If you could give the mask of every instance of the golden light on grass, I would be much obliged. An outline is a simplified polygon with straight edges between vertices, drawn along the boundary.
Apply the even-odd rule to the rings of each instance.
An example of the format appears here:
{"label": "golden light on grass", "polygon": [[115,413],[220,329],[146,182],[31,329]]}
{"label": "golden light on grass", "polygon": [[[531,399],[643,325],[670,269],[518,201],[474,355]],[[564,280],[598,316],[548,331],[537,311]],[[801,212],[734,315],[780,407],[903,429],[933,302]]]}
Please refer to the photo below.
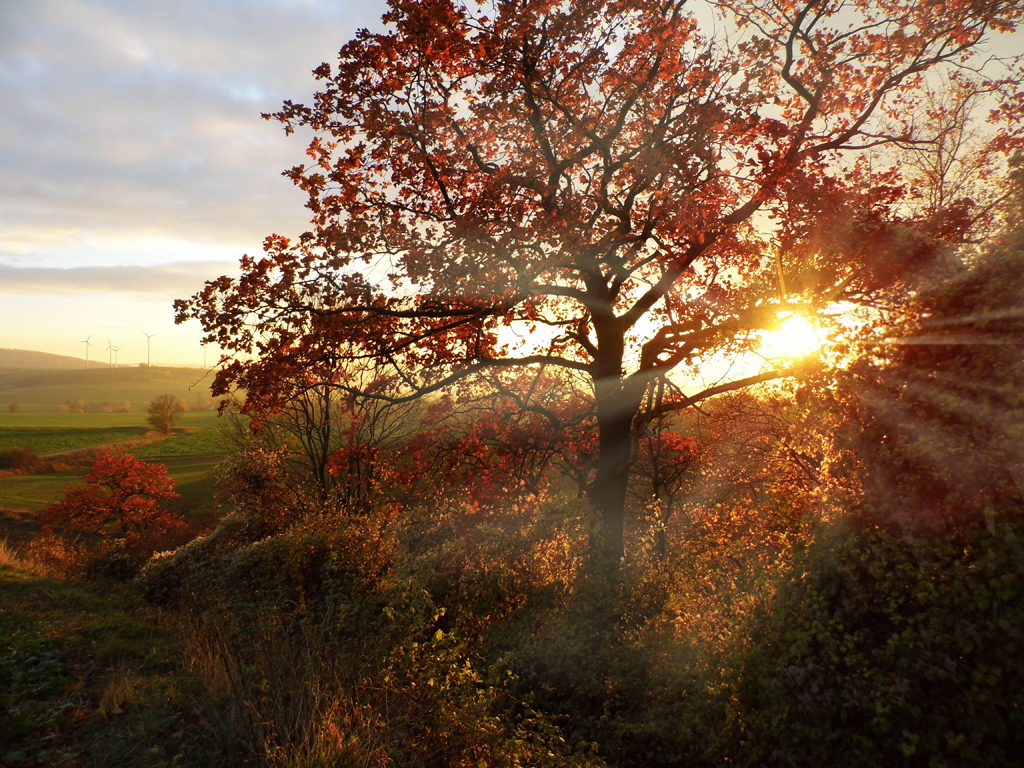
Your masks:
{"label": "golden light on grass", "polygon": [[779,315],[781,321],[777,330],[763,332],[759,353],[766,358],[781,358],[798,359],[814,353],[820,349],[824,341],[825,331],[803,315],[795,312],[783,312]]}

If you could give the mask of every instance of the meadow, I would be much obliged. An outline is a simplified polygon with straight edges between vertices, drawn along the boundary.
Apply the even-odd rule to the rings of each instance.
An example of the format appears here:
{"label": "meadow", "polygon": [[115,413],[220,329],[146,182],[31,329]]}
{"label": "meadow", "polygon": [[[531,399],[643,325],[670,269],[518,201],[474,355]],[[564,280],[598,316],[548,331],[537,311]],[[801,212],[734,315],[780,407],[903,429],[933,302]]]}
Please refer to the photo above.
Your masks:
{"label": "meadow", "polygon": [[148,429],[144,427],[89,427],[76,429],[68,427],[0,427],[0,450],[15,448],[30,448],[39,456],[95,446],[118,441],[144,437]]}
{"label": "meadow", "polygon": [[[30,447],[39,455],[90,447],[117,441],[144,437],[151,429],[145,413],[0,413],[0,450],[18,447]],[[222,424],[216,413],[209,411],[183,413],[174,426],[179,433],[216,428]],[[207,449],[193,440],[185,450],[194,455],[196,451]]]}
{"label": "meadow", "polygon": [[[124,408],[126,403],[128,412],[142,415],[149,402],[160,394],[169,393],[189,403],[191,408],[200,409],[208,408],[212,403],[210,388],[212,376],[199,369],[148,367],[133,368],[62,370],[0,370],[0,411],[5,413],[11,404],[16,404],[20,414],[56,414],[59,408],[75,401],[82,401],[84,411],[96,411],[104,402],[118,409]],[[97,413],[93,415],[113,415]]]}
{"label": "meadow", "polygon": [[[0,401],[19,402],[19,412],[0,412],[0,450],[29,447],[40,456],[144,438],[151,429],[144,408],[153,397],[165,391],[196,399],[196,391],[187,389],[198,371],[177,369],[104,369],[84,371],[34,371],[0,372]],[[176,420],[174,437],[129,451],[142,460],[166,464],[181,497],[170,506],[192,512],[209,508],[213,501],[213,483],[210,473],[228,451],[221,438],[222,419],[205,403],[209,398],[208,388],[200,393],[205,408],[185,412]],[[0,477],[0,508],[38,512],[58,497],[67,484],[76,482],[89,470],[85,466],[50,474]],[[65,405],[70,398],[88,404],[130,400],[139,407],[128,412],[70,412]]]}
{"label": "meadow", "polygon": [[[0,507],[37,512],[56,499],[68,484],[78,483],[89,467],[81,467],[51,474],[4,477],[0,477]],[[171,508],[189,507],[208,507],[213,501],[214,484],[211,473],[224,456],[218,455],[206,455],[192,456],[182,455],[158,460],[168,468],[168,473],[175,481],[175,489],[182,497],[170,503]],[[147,461],[156,461],[146,457]]]}

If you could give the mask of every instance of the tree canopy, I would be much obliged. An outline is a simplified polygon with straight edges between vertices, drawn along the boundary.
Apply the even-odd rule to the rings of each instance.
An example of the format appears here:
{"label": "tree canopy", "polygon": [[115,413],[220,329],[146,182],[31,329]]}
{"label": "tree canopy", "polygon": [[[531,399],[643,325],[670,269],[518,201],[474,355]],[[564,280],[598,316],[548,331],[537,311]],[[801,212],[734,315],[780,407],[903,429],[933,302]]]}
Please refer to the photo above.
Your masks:
{"label": "tree canopy", "polygon": [[[623,553],[623,510],[638,437],[658,414],[695,405],[709,397],[796,372],[787,361],[693,390],[664,385],[670,371],[698,371],[712,356],[756,349],[761,331],[776,327],[784,313],[814,314],[842,302],[869,305],[906,293],[909,280],[948,242],[961,242],[985,211],[970,189],[949,184],[942,196],[922,199],[920,163],[907,162],[908,152],[938,146],[936,129],[981,93],[992,110],[985,142],[986,156],[1020,147],[1023,98],[1014,64],[985,68],[983,45],[992,33],[1011,32],[1020,21],[1020,5],[1002,1],[923,3],[889,0],[666,2],[647,0],[519,0],[476,7],[446,0],[394,1],[382,33],[361,32],[341,49],[337,63],[314,70],[321,87],[310,106],[288,101],[275,116],[288,130],[313,129],[308,162],[286,172],[307,195],[313,226],[295,240],[271,234],[262,258],[243,257],[241,279],[222,277],[176,305],[179,321],[199,318],[210,342],[229,352],[216,386],[246,388],[250,408],[273,408],[337,370],[337,360],[373,361],[375,385],[330,381],[373,397],[404,401],[462,383],[487,383],[556,426],[595,423],[599,444],[589,489],[603,516],[607,553],[614,560]],[[535,390],[508,380],[542,374],[552,368],[584,382],[559,410],[534,398]],[[940,73],[948,100],[931,98]]]}

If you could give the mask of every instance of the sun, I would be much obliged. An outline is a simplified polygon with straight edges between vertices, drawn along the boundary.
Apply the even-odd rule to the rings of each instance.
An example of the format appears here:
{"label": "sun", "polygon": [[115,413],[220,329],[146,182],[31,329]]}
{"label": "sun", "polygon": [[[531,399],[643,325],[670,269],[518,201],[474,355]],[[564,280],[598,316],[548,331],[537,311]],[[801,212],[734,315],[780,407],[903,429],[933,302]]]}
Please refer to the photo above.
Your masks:
{"label": "sun", "polygon": [[759,353],[766,358],[802,358],[819,350],[824,342],[825,332],[819,327],[803,315],[791,312],[784,312],[779,315],[782,319],[777,330],[764,332],[761,338]]}

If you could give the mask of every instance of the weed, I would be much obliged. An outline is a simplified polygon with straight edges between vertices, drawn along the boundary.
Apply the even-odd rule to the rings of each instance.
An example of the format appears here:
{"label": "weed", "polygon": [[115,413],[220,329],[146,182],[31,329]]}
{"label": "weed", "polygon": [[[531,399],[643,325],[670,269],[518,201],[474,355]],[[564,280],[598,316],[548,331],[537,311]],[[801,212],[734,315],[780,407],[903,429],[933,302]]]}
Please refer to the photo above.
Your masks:
{"label": "weed", "polygon": [[54,569],[37,560],[25,555],[10,545],[8,539],[0,539],[0,568],[6,567],[10,569],[41,578],[59,578],[58,572]]}

